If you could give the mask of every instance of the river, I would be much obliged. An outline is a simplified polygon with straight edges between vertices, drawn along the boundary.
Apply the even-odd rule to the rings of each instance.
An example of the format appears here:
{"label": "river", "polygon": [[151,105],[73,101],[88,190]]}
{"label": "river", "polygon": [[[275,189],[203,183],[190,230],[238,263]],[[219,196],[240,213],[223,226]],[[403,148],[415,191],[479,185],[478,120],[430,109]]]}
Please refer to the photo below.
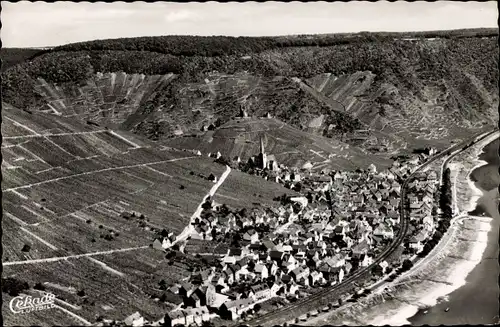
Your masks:
{"label": "river", "polygon": [[[426,315],[421,311],[409,319],[412,325],[448,325],[469,324],[474,325],[499,323],[499,289],[498,278],[500,274],[500,268],[498,263],[499,251],[499,237],[500,223],[498,186],[500,182],[500,161],[498,153],[499,145],[499,140],[497,139],[485,147],[479,158],[488,164],[475,169],[471,174],[471,179],[483,193],[482,197],[478,200],[477,207],[471,214],[476,215],[485,215],[493,218],[486,248],[481,261],[466,278],[466,284],[448,295],[448,299],[430,308]],[[445,308],[450,308],[449,312],[445,312]]]}

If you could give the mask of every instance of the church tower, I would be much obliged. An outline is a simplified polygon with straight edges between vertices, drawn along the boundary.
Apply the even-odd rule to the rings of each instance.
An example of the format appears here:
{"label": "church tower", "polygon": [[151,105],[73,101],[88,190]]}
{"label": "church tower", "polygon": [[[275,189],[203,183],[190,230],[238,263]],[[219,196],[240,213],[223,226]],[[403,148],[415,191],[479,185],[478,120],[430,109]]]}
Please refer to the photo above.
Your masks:
{"label": "church tower", "polygon": [[262,167],[260,168],[265,169],[267,166],[267,156],[265,152],[264,141],[262,135],[260,138],[260,154]]}

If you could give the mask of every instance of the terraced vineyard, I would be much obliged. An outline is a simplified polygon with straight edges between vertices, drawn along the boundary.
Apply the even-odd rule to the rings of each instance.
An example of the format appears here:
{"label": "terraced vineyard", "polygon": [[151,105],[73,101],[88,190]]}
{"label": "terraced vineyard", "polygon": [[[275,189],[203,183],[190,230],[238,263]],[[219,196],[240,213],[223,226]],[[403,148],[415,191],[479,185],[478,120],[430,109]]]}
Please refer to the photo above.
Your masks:
{"label": "terraced vineyard", "polygon": [[156,89],[168,84],[174,76],[173,74],[148,76],[143,74],[107,73],[109,74],[98,74],[92,79],[87,81],[85,85],[70,84],[56,85],[48,83],[40,77],[35,90],[45,99],[46,105],[39,110],[51,112],[66,117],[74,117],[84,121],[90,121],[100,124],[121,124],[134,113],[144,100],[152,96]]}
{"label": "terraced vineyard", "polygon": [[372,155],[360,149],[333,139],[327,139],[317,135],[296,129],[275,118],[243,118],[232,120],[221,126],[217,130],[208,132],[201,137],[193,136],[177,137],[164,142],[167,144],[178,148],[199,149],[204,153],[220,151],[223,156],[232,159],[238,156],[244,160],[260,152],[260,138],[262,137],[265,141],[266,152],[275,156],[278,162],[291,166],[301,166],[308,162],[313,163],[313,169],[355,169],[359,167],[367,167],[370,161],[380,167],[390,165],[391,161],[382,156]]}
{"label": "terraced vineyard", "polygon": [[[92,125],[80,125],[71,117],[64,117],[46,113],[30,113],[4,104],[2,130],[4,137],[2,148],[3,238],[3,264],[5,277],[12,276],[33,286],[38,282],[68,304],[62,304],[79,317],[53,318],[71,325],[95,322],[96,314],[120,320],[138,310],[151,320],[157,320],[173,306],[155,301],[162,293],[157,284],[162,278],[170,285],[184,277],[198,259],[190,257],[167,260],[164,253],[149,247],[157,231],[165,228],[177,234],[183,230],[200,203],[214,183],[205,178],[212,174],[219,177],[225,170],[225,166],[214,163],[209,157],[196,155],[192,152],[168,148],[122,131],[117,132]],[[257,177],[239,174],[232,176],[226,190],[223,186],[220,191],[244,199],[247,193],[240,194],[232,185],[258,185],[265,196],[286,194],[287,189]],[[4,321],[8,324],[40,324],[39,315],[31,315],[27,322],[12,314],[5,314]],[[242,202],[232,202],[228,205],[245,206]],[[76,294],[83,289],[85,296]]]}

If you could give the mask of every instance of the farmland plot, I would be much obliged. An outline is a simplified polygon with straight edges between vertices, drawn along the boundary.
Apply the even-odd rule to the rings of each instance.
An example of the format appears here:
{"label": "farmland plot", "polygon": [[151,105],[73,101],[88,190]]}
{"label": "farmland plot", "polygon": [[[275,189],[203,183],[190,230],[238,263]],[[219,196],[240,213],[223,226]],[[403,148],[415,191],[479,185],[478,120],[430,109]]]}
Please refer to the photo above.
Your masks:
{"label": "farmland plot", "polygon": [[[138,246],[146,246],[151,243],[152,237],[141,237],[140,233],[132,228],[128,231],[114,230],[107,225],[103,225],[92,222],[88,223],[82,219],[87,217],[76,214],[62,217],[47,223],[34,226],[26,226],[25,229],[61,250],[65,251],[65,256],[70,255],[77,255],[89,253],[122,249]],[[111,235],[112,239],[105,239],[106,235]]]}
{"label": "farmland plot", "polygon": [[135,251],[102,255],[95,256],[94,258],[104,263],[110,267],[124,273],[126,279],[131,283],[149,294],[158,294],[159,288],[158,284],[161,280],[165,281],[167,286],[170,286],[189,276],[188,267],[185,263],[181,263],[174,258],[166,260],[164,252],[150,248],[140,250]]}
{"label": "farmland plot", "polygon": [[285,188],[279,184],[259,178],[237,171],[232,171],[220,188],[214,197],[216,202],[223,203],[235,208],[250,208],[255,206],[254,203],[273,205],[277,204],[272,199],[285,193],[291,195],[297,195],[298,193]]}
{"label": "farmland plot", "polygon": [[[63,253],[56,248],[37,239],[27,232],[25,227],[19,225],[14,220],[10,219],[10,213],[4,212],[2,223],[3,234],[2,239],[3,247],[2,262],[26,260],[46,258],[63,255]],[[30,246],[29,251],[21,251],[25,245]]]}
{"label": "farmland plot", "polygon": [[[3,326],[48,326],[46,327],[55,326],[75,326],[82,325],[82,321],[72,316],[66,312],[58,308],[54,308],[46,310],[36,311],[23,314],[17,314],[12,312],[9,307],[9,303],[14,297],[3,292],[2,310]],[[40,292],[31,291],[26,293],[33,296],[39,296]],[[71,311],[76,311],[64,305],[56,302],[60,306]]]}
{"label": "farmland plot", "polygon": [[[147,293],[128,280],[127,275],[120,276],[104,268],[98,263],[87,258],[78,258],[65,261],[39,263],[31,265],[29,270],[22,266],[12,266],[4,267],[4,277],[15,276],[16,279],[26,281],[31,287],[36,283],[42,284],[59,299],[67,302],[82,309],[77,310],[70,310],[93,323],[98,315],[111,319],[122,320],[137,310],[149,319],[160,319],[170,307],[150,299]],[[85,298],[76,294],[80,289],[84,291]]]}

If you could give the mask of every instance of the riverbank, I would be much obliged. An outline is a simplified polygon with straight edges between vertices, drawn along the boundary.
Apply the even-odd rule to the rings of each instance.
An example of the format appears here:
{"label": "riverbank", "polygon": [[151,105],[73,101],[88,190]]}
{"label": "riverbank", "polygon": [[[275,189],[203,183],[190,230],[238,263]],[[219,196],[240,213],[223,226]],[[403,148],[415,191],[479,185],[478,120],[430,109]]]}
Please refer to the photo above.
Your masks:
{"label": "riverbank", "polygon": [[[465,323],[469,324],[492,323],[496,322],[495,317],[490,314],[495,307],[491,305],[491,297],[498,288],[496,280],[483,283],[481,288],[489,288],[488,296],[470,287],[472,277],[475,288],[481,282],[476,280],[477,270],[491,269],[492,255],[498,256],[498,217],[494,217],[493,210],[497,213],[498,193],[484,190],[472,183],[472,172],[486,166],[487,162],[478,156],[482,148],[493,141],[489,138],[453,160],[459,165],[455,166],[457,211],[466,212],[485,203],[489,209],[485,215],[495,219],[477,220],[465,220],[451,226],[448,235],[428,257],[423,259],[417,272],[410,277],[392,282],[392,289],[377,295],[372,295],[359,302],[329,313],[308,320],[304,325],[378,325],[427,324],[432,325]],[[466,289],[471,290],[458,298],[456,293]],[[497,305],[495,314],[498,314],[498,291],[495,300]],[[453,312],[449,314],[444,311],[449,306]],[[474,215],[483,215],[479,212],[473,212]],[[471,312],[471,307],[476,307],[475,312]],[[485,265],[484,261],[489,261],[491,265]],[[485,201],[485,196],[489,196],[489,201]],[[483,307],[488,307],[489,312]]]}
{"label": "riverbank", "polygon": [[[448,299],[428,310],[427,314],[420,312],[409,320],[414,325],[422,325],[426,324],[433,325],[442,324],[446,325],[457,324],[492,324],[499,323],[499,305],[498,300],[500,293],[498,285],[498,277],[500,273],[500,268],[498,264],[499,248],[498,242],[499,238],[500,218],[498,208],[499,196],[497,187],[500,179],[498,172],[500,162],[498,154],[499,141],[498,139],[485,146],[479,155],[474,169],[470,174],[468,184],[473,185],[472,192],[473,196],[467,208],[469,210],[475,207],[470,214],[480,216],[492,217],[491,228],[487,236],[487,242],[485,250],[479,263],[466,278],[466,284],[462,287],[448,295]],[[448,314],[443,311],[448,307],[452,309],[454,314]],[[480,191],[481,196],[477,197]]]}

